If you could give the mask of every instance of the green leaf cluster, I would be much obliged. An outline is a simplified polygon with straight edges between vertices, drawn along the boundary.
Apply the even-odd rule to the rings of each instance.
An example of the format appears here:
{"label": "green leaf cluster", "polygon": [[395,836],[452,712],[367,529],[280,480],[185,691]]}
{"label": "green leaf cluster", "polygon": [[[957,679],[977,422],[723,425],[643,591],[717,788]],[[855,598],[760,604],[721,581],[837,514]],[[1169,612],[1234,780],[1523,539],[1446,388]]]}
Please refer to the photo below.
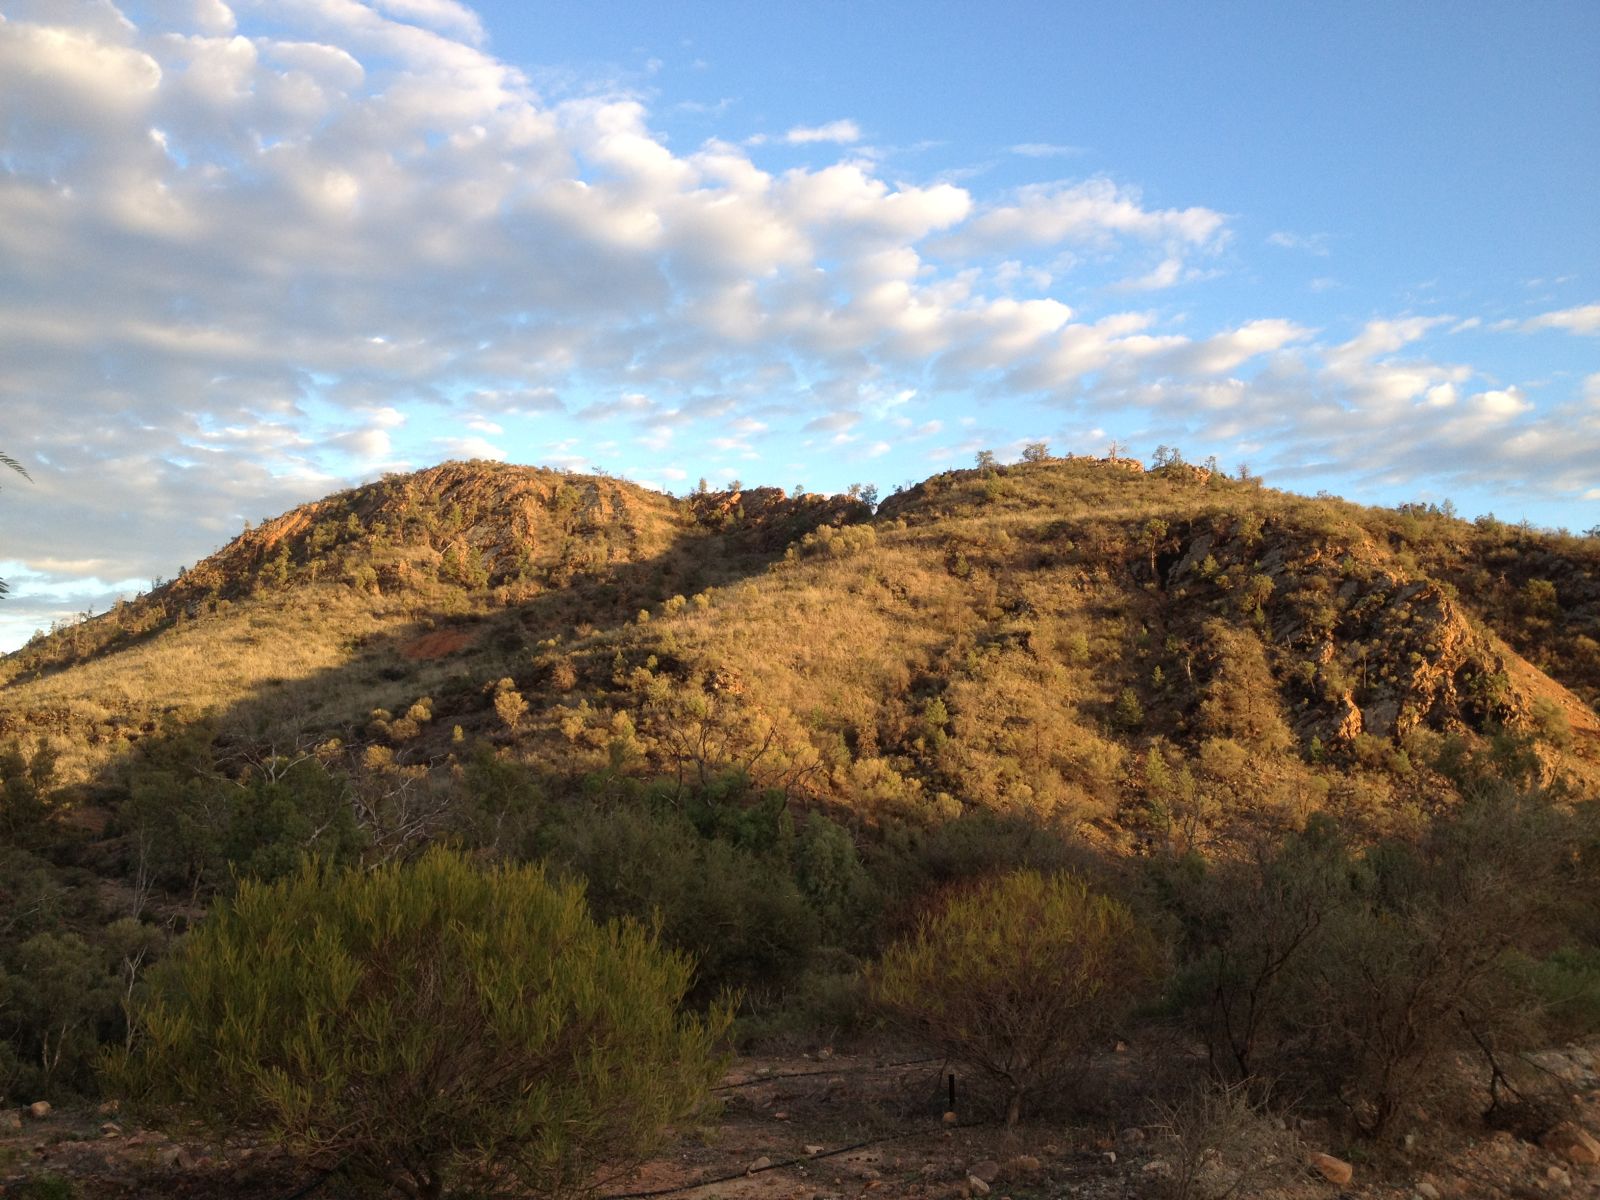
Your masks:
{"label": "green leaf cluster", "polygon": [[414,863],[351,873],[313,865],[274,883],[243,883],[152,977],[135,1050],[108,1063],[112,1083],[135,1102],[201,1117],[223,1130],[259,1130],[306,1156],[425,1198],[462,1186],[519,1186],[550,1197],[586,1192],[598,1166],[620,1164],[651,1149],[666,1126],[696,1111],[723,1067],[717,1047],[730,1017],[720,1010],[705,1018],[679,1015],[692,964],[635,922],[595,923],[578,886],[550,883],[538,866],[480,869],[455,852],[435,848]]}
{"label": "green leaf cluster", "polygon": [[1094,892],[1077,876],[1020,870],[982,882],[957,894],[924,921],[913,936],[890,947],[870,974],[870,988],[874,1003],[956,1059],[967,1062],[1008,1086],[1008,1122],[1018,1120],[1024,1095],[1060,1078],[1070,1064],[1115,1027],[1155,976],[1158,964],[1157,944],[1123,903]]}

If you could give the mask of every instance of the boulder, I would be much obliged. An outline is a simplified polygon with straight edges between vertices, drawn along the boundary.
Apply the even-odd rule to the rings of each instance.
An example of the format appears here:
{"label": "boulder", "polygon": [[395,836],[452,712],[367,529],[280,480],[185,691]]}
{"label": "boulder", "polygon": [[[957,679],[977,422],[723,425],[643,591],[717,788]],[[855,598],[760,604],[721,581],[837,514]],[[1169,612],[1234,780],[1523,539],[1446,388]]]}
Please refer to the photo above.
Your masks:
{"label": "boulder", "polygon": [[158,1163],[166,1169],[176,1171],[187,1171],[193,1168],[195,1161],[193,1157],[183,1146],[170,1146],[161,1150],[157,1156]]}
{"label": "boulder", "polygon": [[969,1166],[968,1171],[969,1176],[977,1178],[986,1183],[992,1184],[998,1177],[1000,1173],[1000,1167],[997,1161],[991,1160],[984,1160]]}
{"label": "boulder", "polygon": [[991,1190],[990,1183],[974,1175],[969,1174],[966,1181],[967,1192],[971,1196],[987,1196]]}
{"label": "boulder", "polygon": [[27,1111],[29,1116],[34,1119],[43,1119],[49,1116],[52,1110],[52,1106],[48,1101],[40,1100],[29,1105]]}
{"label": "boulder", "polygon": [[1581,1127],[1570,1121],[1564,1121],[1547,1131],[1540,1140],[1541,1147],[1577,1165],[1591,1165],[1600,1164],[1600,1141]]}
{"label": "boulder", "polygon": [[1353,1165],[1326,1153],[1314,1153],[1309,1160],[1309,1165],[1331,1183],[1341,1186],[1351,1183],[1353,1175]]}

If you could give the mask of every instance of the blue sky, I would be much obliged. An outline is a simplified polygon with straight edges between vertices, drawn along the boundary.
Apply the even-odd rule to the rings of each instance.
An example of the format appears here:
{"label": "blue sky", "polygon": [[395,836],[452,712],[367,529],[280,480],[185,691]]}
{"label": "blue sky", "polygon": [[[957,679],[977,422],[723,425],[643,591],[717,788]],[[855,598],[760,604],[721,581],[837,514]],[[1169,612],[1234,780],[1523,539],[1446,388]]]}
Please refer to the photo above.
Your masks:
{"label": "blue sky", "polygon": [[1450,497],[1462,511],[1583,529],[1600,522],[1600,7],[1570,4],[629,4],[566,6],[419,0],[129,0],[0,0],[0,445],[32,471],[0,493],[0,647],[205,555],[250,521],[381,473],[472,455],[611,472],[679,492],[701,477],[833,490],[861,480],[891,486],[1042,438],[1059,451],[1102,452],[1114,438],[1145,457],[1160,443],[1250,466],[1274,484],[1377,503]]}

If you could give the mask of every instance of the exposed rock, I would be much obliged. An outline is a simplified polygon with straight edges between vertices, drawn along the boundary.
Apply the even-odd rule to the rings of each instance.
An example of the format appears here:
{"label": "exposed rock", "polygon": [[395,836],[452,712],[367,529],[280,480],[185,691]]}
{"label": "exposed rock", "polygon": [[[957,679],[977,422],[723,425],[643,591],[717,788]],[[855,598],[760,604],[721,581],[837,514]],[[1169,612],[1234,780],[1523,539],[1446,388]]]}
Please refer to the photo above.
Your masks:
{"label": "exposed rock", "polygon": [[40,1100],[29,1105],[27,1111],[29,1116],[34,1119],[43,1119],[48,1117],[53,1109],[48,1101]]}
{"label": "exposed rock", "polygon": [[943,1115],[942,1120],[945,1125],[954,1125],[958,1123],[959,1118],[956,1112],[952,1111],[946,1111]]}
{"label": "exposed rock", "polygon": [[968,1194],[974,1196],[987,1196],[992,1188],[988,1182],[974,1175],[969,1174],[966,1183]]}
{"label": "exposed rock", "polygon": [[1413,1190],[1414,1196],[1421,1200],[1441,1200],[1441,1194],[1438,1188],[1428,1180],[1421,1180],[1415,1184]]}
{"label": "exposed rock", "polygon": [[157,1156],[157,1162],[163,1167],[169,1170],[182,1171],[191,1170],[195,1164],[193,1156],[184,1148],[180,1146],[169,1146],[161,1150]]}
{"label": "exposed rock", "polygon": [[1557,1190],[1569,1190],[1572,1186],[1572,1179],[1570,1173],[1562,1167],[1552,1165],[1546,1169],[1546,1177]]}
{"label": "exposed rock", "polygon": [[1200,534],[1189,543],[1184,555],[1168,574],[1168,586],[1179,582],[1194,572],[1211,552],[1214,544],[1214,540],[1211,534]]}
{"label": "exposed rock", "polygon": [[1353,1175],[1353,1168],[1350,1163],[1325,1153],[1314,1153],[1309,1160],[1309,1165],[1331,1183],[1342,1186],[1351,1182]]}
{"label": "exposed rock", "polygon": [[756,1173],[767,1169],[772,1166],[772,1160],[767,1156],[761,1156],[749,1164],[746,1169],[747,1175]]}
{"label": "exposed rock", "polygon": [[806,1144],[803,1148],[803,1152],[808,1156],[814,1157],[822,1153],[825,1147],[819,1144]]}
{"label": "exposed rock", "polygon": [[1009,1177],[1025,1176],[1038,1173],[1042,1168],[1040,1160],[1035,1156],[1023,1154],[1015,1157],[1008,1161],[1004,1170]]}
{"label": "exposed rock", "polygon": [[1578,1165],[1589,1165],[1600,1164],[1600,1141],[1581,1127],[1570,1121],[1564,1121],[1545,1133],[1539,1142],[1543,1148]]}
{"label": "exposed rock", "polygon": [[998,1177],[1000,1173],[1000,1167],[997,1161],[991,1160],[984,1160],[968,1167],[968,1175],[992,1184]]}
{"label": "exposed rock", "polygon": [[1363,732],[1363,712],[1355,703],[1351,693],[1347,692],[1336,704],[1334,715],[1330,722],[1330,740],[1349,745]]}

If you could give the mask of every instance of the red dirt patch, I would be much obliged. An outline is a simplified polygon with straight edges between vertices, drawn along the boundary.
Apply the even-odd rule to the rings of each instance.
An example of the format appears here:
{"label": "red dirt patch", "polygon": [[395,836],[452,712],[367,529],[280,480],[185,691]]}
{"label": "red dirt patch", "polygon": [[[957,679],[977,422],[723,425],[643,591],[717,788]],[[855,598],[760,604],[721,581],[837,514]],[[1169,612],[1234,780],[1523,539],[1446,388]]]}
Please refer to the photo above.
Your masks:
{"label": "red dirt patch", "polygon": [[400,652],[403,657],[412,661],[436,660],[458,652],[471,646],[476,639],[475,634],[457,630],[437,630],[424,635],[402,646]]}

